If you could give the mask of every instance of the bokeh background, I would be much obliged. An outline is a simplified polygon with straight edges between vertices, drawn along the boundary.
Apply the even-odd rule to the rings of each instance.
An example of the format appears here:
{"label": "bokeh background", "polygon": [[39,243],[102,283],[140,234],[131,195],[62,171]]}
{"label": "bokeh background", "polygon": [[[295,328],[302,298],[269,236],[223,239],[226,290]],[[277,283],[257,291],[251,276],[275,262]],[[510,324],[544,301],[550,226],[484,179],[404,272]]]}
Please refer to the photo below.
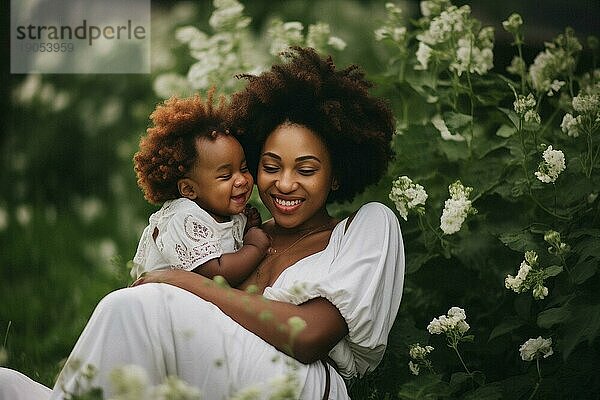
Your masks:
{"label": "bokeh background", "polygon": [[[153,90],[154,79],[165,70],[185,75],[193,61],[184,46],[175,40],[175,29],[189,24],[209,32],[208,17],[213,9],[211,1],[152,1],[152,73],[135,75],[36,75],[10,74],[9,51],[10,4],[4,0],[0,17],[2,22],[0,124],[0,363],[24,372],[43,383],[50,385],[99,299],[107,293],[131,282],[128,265],[148,216],[155,208],[147,204],[136,184],[131,160],[140,136],[148,125],[148,115],[162,98]],[[373,33],[385,18],[384,1],[316,1],[244,1],[245,14],[252,18],[251,29],[260,46],[268,46],[265,32],[270,18],[279,17],[284,21],[301,21],[306,25],[320,21],[330,24],[332,33],[347,42],[347,48],[333,53],[337,65],[357,63],[373,78],[386,68],[389,50],[375,41]],[[567,26],[573,27],[580,38],[599,33],[600,4],[597,0],[495,1],[482,0],[473,2],[455,1],[455,5],[470,4],[475,17],[496,28],[495,65],[503,67],[509,64],[514,52],[510,46],[511,37],[501,28],[501,22],[513,12],[519,12],[524,17],[526,44],[524,55],[529,62],[553,38]],[[407,18],[418,18],[418,1],[398,1]],[[385,193],[375,191],[364,196],[389,203]],[[353,205],[341,205],[333,211],[342,215]]]}

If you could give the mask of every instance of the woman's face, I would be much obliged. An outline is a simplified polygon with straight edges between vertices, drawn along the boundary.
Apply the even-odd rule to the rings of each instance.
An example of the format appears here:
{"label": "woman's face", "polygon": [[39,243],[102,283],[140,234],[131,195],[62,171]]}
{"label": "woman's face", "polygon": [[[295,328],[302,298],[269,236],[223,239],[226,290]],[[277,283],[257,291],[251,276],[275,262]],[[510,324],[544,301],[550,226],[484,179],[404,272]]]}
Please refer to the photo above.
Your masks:
{"label": "woman's face", "polygon": [[263,146],[257,174],[257,183],[261,199],[273,217],[277,225],[284,228],[307,228],[319,226],[328,221],[329,217],[326,210],[326,201],[332,185],[332,167],[329,153],[323,141],[309,129],[301,125],[285,123],[278,126],[267,138]]}

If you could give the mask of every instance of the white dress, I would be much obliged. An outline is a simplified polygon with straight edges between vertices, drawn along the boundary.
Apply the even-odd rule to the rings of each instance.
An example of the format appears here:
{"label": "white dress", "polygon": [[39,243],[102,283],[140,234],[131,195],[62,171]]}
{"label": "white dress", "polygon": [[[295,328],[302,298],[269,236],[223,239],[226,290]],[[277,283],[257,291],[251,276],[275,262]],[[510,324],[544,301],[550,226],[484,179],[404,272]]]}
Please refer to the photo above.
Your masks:
{"label": "white dress", "polygon": [[[148,225],[142,233],[133,262],[132,277],[137,278],[144,272],[158,269],[171,268],[177,268],[190,271],[211,259],[220,257],[222,254],[236,252],[242,245],[243,233],[247,219],[245,215],[241,214],[233,215],[230,221],[219,223],[207,212],[190,199],[183,198],[166,201],[161,208],[150,216]],[[156,238],[152,237],[157,230]]]}
{"label": "white dress", "polygon": [[[267,399],[276,388],[272,383],[286,375],[292,364],[301,389],[300,399],[313,400],[322,398],[325,384],[325,369],[321,363],[301,364],[283,354],[267,343],[232,320],[215,306],[182,289],[164,284],[145,284],[138,287],[118,290],[108,295],[100,302],[66,363],[92,364],[100,368],[93,383],[104,388],[110,396],[109,371],[122,364],[135,364],[144,367],[152,384],[160,384],[168,375],[175,375],[201,390],[205,399],[227,399],[248,387],[261,388],[261,398]],[[381,360],[387,344],[388,335],[397,314],[402,293],[405,259],[398,220],[390,209],[378,203],[370,203],[361,207],[345,232],[346,219],[334,228],[327,249],[308,257],[287,268],[263,294],[267,298],[299,304],[316,297],[325,297],[338,308],[348,325],[349,333],[330,353],[330,357],[339,365],[340,375],[330,367],[331,381],[330,399],[348,399],[343,377],[361,376],[375,368]],[[72,391],[77,377],[63,370],[50,399],[62,399],[61,382]],[[47,400],[48,396],[38,396],[30,400]],[[17,397],[10,400],[30,399],[26,397]],[[17,375],[13,370],[5,373]]]}

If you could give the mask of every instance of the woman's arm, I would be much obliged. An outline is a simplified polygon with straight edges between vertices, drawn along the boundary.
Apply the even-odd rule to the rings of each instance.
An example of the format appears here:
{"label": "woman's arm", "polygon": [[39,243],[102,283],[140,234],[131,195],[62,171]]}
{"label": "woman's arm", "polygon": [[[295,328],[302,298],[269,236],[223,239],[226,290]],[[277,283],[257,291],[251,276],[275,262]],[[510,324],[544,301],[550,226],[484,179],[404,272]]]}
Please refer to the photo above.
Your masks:
{"label": "woman's arm", "polygon": [[152,282],[167,283],[184,289],[214,304],[235,321],[267,342],[303,363],[312,363],[327,356],[329,352],[348,332],[347,324],[337,308],[324,298],[316,298],[299,305],[265,299],[261,294],[250,293],[218,284],[214,281],[199,275],[181,270],[161,270],[144,274],[132,286]]}

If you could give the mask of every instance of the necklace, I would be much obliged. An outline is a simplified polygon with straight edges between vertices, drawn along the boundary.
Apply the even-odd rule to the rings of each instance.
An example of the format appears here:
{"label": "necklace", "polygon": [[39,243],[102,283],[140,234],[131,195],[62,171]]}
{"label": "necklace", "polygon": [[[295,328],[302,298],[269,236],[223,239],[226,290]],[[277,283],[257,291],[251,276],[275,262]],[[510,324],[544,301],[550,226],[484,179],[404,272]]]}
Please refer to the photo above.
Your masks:
{"label": "necklace", "polygon": [[292,248],[304,239],[311,235],[321,231],[328,230],[326,229],[331,225],[332,221],[328,221],[330,222],[325,223],[309,230],[303,234],[297,239],[288,246],[281,250],[278,250],[272,247],[268,248],[267,256],[279,255],[283,254]]}

